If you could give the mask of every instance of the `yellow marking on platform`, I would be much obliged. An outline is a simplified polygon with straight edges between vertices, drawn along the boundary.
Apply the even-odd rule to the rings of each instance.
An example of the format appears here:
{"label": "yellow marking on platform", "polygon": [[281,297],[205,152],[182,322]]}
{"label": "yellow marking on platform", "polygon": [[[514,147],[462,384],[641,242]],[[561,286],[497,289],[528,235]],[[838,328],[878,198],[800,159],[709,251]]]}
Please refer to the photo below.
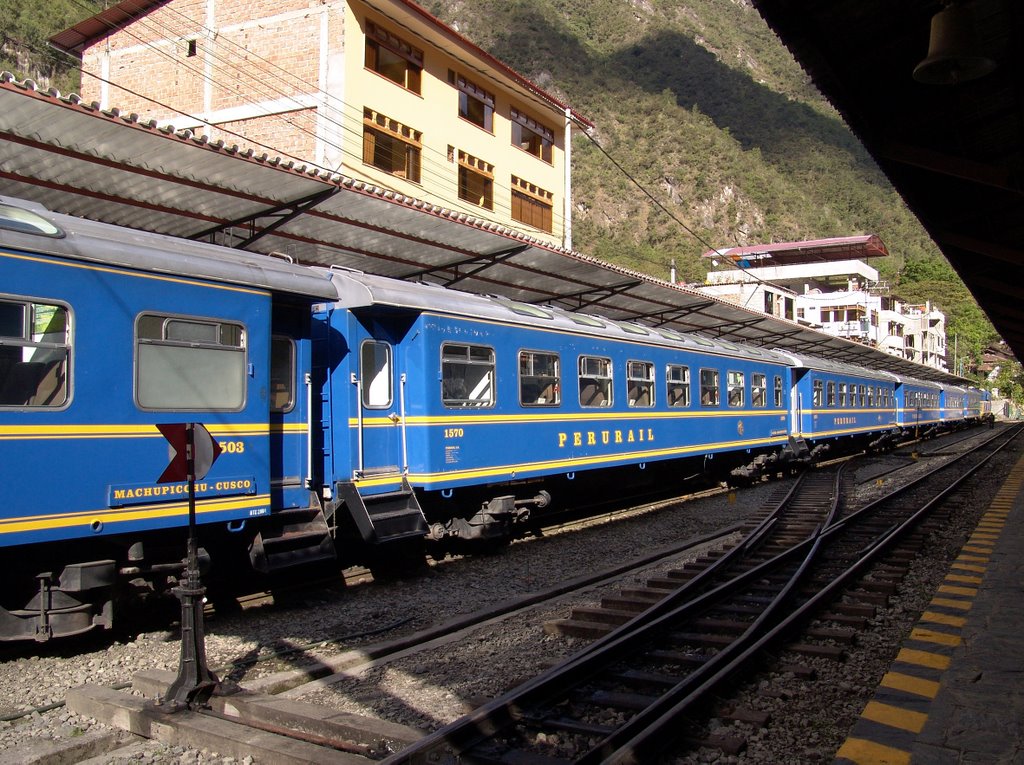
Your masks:
{"label": "yellow marking on platform", "polygon": [[987,556],[969,555],[962,554],[958,556],[957,560],[962,561],[968,561],[988,563],[991,559]]}
{"label": "yellow marking on platform", "polygon": [[981,584],[983,580],[982,577],[976,576],[953,574],[946,574],[945,580],[952,582],[959,582],[967,584]]}
{"label": "yellow marking on platform", "polygon": [[934,681],[924,679],[896,672],[887,672],[883,677],[880,684],[883,687],[902,691],[931,699],[935,698],[939,689],[939,683]]}
{"label": "yellow marking on platform", "polygon": [[850,738],[845,741],[836,754],[837,758],[842,758],[860,765],[909,765],[911,758],[910,753],[870,741],[857,738]]}
{"label": "yellow marking on platform", "polygon": [[980,573],[984,573],[988,570],[986,566],[956,562],[955,561],[951,564],[951,568],[955,568]]}
{"label": "yellow marking on platform", "polygon": [[962,551],[985,554],[986,553],[991,553],[993,550],[993,545],[983,546],[979,546],[976,544],[972,545],[968,544],[970,545],[965,545],[962,549]]}
{"label": "yellow marking on platform", "polygon": [[927,719],[926,714],[903,709],[899,707],[870,700],[862,713],[862,717],[891,727],[916,733],[922,730]]}
{"label": "yellow marking on platform", "polygon": [[969,597],[977,595],[977,588],[948,585],[940,585],[937,592],[953,595],[961,595]]}
{"label": "yellow marking on platform", "polygon": [[923,650],[906,648],[901,648],[896,658],[897,661],[940,670],[944,670],[948,668],[950,664],[950,657]]}
{"label": "yellow marking on platform", "polygon": [[931,622],[942,624],[949,626],[961,628],[966,624],[966,618],[929,611],[925,611],[921,616],[921,620]]}
{"label": "yellow marking on platform", "polygon": [[966,611],[971,610],[973,603],[969,601],[954,600],[946,598],[933,598],[930,605],[941,606]]}
{"label": "yellow marking on platform", "polygon": [[925,642],[929,642],[942,645],[951,646],[958,646],[962,641],[961,637],[957,635],[951,635],[947,633],[939,632],[919,627],[916,627],[911,630],[910,639]]}

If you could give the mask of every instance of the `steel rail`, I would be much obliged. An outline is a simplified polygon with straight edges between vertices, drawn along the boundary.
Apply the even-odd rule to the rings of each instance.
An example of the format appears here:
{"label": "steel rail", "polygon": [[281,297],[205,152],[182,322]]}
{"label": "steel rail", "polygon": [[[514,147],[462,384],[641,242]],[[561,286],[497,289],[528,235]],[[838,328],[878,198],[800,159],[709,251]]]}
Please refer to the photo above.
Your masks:
{"label": "steel rail", "polygon": [[[617,734],[614,740],[622,743],[611,752],[606,745],[587,753],[578,763],[600,762],[609,765],[640,765],[658,754],[674,734],[672,730],[685,713],[740,670],[758,654],[787,637],[808,621],[825,605],[830,602],[857,577],[906,534],[965,481],[1014,440],[1024,426],[1018,426],[991,453],[959,475],[956,479],[901,522],[891,527],[871,544],[855,561],[748,648],[689,695],[672,705],[663,704],[660,716],[654,719],[639,720],[640,714],[627,725],[635,735],[625,741]],[[819,537],[812,543],[817,548],[858,520],[904,492],[899,490],[869,504],[854,514],[822,529]],[[960,457],[966,458],[1005,435],[1001,434],[988,439]],[[915,481],[915,485],[958,462],[959,458],[929,472]]]}
{"label": "steel rail", "polygon": [[[792,548],[713,587],[713,580],[748,554],[761,546],[778,523],[780,513],[794,501],[804,480],[802,475],[800,480],[789,490],[772,513],[761,522],[746,540],[684,586],[629,622],[574,656],[405,749],[386,760],[387,764],[432,762],[440,749],[464,753],[490,739],[502,730],[524,719],[528,709],[542,707],[599,673],[610,664],[634,652],[638,643],[646,641],[672,624],[687,620],[785,566],[800,568],[791,561],[796,555]],[[833,481],[831,495],[838,500],[838,476]],[[693,593],[703,587],[712,587],[694,598]],[[711,670],[698,668],[701,677]],[[820,522],[815,529],[815,535],[825,524]]]}

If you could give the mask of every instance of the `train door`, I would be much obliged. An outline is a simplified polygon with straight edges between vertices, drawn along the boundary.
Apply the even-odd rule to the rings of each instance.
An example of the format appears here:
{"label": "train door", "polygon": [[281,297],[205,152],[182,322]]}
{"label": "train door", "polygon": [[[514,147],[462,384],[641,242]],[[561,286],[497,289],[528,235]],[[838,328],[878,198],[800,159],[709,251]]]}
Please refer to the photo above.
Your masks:
{"label": "train door", "polygon": [[803,412],[803,405],[810,402],[803,402],[803,386],[800,382],[804,379],[810,379],[810,370],[795,367],[790,369],[791,378],[789,402],[790,412],[790,435],[801,437],[804,431]]}
{"label": "train door", "polygon": [[358,348],[357,364],[352,381],[356,389],[357,463],[357,476],[365,481],[403,476],[407,470],[405,392],[405,375],[398,372],[397,345],[391,342],[384,334],[379,332],[362,340]]}
{"label": "train door", "polygon": [[313,420],[311,409],[309,355],[309,344],[307,339],[278,325],[271,339],[271,361],[269,401],[271,460],[271,487],[274,508],[308,507],[310,490],[313,484],[310,433]]}

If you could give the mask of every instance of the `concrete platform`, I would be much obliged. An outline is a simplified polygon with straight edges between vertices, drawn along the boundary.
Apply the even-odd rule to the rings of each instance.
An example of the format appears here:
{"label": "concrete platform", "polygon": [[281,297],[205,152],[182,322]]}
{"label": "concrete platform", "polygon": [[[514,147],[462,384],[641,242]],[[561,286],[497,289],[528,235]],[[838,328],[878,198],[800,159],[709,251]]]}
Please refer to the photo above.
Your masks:
{"label": "concrete platform", "polygon": [[836,764],[879,765],[1024,765],[1024,457],[1011,470],[976,529],[952,565],[946,579],[906,641],[848,739],[837,753]]}

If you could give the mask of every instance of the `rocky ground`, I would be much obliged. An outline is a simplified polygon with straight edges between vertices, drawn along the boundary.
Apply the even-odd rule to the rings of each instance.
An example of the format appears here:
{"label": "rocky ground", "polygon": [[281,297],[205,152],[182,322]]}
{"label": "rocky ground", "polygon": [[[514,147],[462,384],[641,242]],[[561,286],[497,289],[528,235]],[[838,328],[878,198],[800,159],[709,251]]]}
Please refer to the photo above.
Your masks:
{"label": "rocky ground", "polygon": [[[347,589],[318,586],[284,604],[269,603],[229,616],[215,616],[207,622],[207,651],[210,667],[227,668],[232,661],[286,646],[301,647],[292,658],[329,652],[423,628],[492,604],[637,557],[646,551],[696,537],[731,524],[757,510],[778,484],[764,484],[735,494],[725,494],[565,533],[524,540],[493,556],[451,559],[433,564],[423,576],[394,582],[361,584]],[[528,616],[520,615],[461,634],[442,648],[350,674],[337,682],[312,684],[289,694],[301,700],[388,719],[429,730],[451,721],[482,700],[490,698],[584,645],[582,641],[545,635],[540,625],[547,618],[566,617],[573,603],[596,603],[599,592],[545,604]],[[873,632],[861,639],[846,663],[814,661],[820,679],[810,683],[767,670],[749,690],[751,706],[769,704],[775,723],[751,738],[747,751],[736,758],[703,749],[679,762],[779,763],[779,751],[788,751],[787,762],[829,761],[906,633],[946,570],[944,561],[966,535],[971,513],[965,508],[943,536],[930,543],[897,597],[875,620]],[[105,727],[72,714],[60,704],[69,688],[88,682],[109,685],[125,684],[139,669],[176,669],[179,649],[176,630],[172,625],[114,639],[100,635],[77,649],[45,646],[5,650],[0,657],[0,716],[11,718],[0,723],[0,761],[23,762],[26,743],[94,734]],[[150,742],[139,742],[101,757],[97,762],[186,763],[234,761],[227,757]],[[242,682],[282,668],[281,662],[268,662],[233,675]],[[870,481],[859,489],[861,501],[883,489]],[[919,469],[932,458],[922,458],[912,468],[886,477],[886,483]],[[986,503],[984,486],[972,497],[972,508]],[[344,638],[380,628],[385,631],[374,636]],[[771,688],[769,697],[755,691]]]}

